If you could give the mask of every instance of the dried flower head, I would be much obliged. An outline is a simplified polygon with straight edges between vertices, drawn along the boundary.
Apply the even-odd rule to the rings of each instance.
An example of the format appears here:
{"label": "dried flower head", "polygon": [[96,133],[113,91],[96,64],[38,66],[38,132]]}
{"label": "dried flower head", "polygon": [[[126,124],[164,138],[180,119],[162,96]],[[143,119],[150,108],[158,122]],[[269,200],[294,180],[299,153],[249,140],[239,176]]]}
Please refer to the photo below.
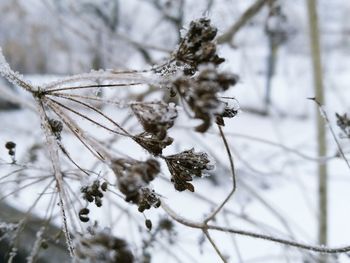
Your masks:
{"label": "dried flower head", "polygon": [[235,74],[225,73],[219,73],[215,67],[211,64],[200,67],[198,74],[194,77],[181,76],[174,79],[170,85],[171,89],[180,95],[194,114],[195,118],[202,120],[202,123],[196,127],[196,131],[201,132],[207,131],[211,124],[214,117],[221,115],[225,112],[226,106],[225,102],[222,102],[218,97],[218,93],[225,91],[232,85],[237,83],[238,78]]}
{"label": "dried flower head", "polygon": [[223,126],[225,125],[224,120],[224,118],[231,118],[235,117],[238,113],[239,112],[237,108],[228,106],[227,102],[225,105],[224,111],[216,116],[216,123],[221,126]]}
{"label": "dried flower head", "polygon": [[155,192],[148,187],[149,183],[157,176],[160,171],[160,166],[158,162],[154,159],[150,159],[145,162],[140,162],[132,161],[121,159],[116,159],[112,165],[112,169],[118,178],[118,187],[121,192],[125,195],[125,199],[127,202],[131,202],[138,205],[140,213],[146,209],[150,209],[152,207],[159,207],[160,203],[159,198]]}
{"label": "dried flower head", "polygon": [[117,262],[126,263],[130,263],[134,262],[134,257],[127,244],[123,239],[118,238],[111,235],[111,231],[109,229],[105,229],[101,231],[96,231],[87,234],[83,236],[77,236],[74,242],[75,246],[75,252],[77,257],[81,260],[85,260],[89,262],[98,262],[113,263]]}
{"label": "dried flower head", "polygon": [[174,139],[166,135],[164,139],[160,139],[155,135],[150,133],[144,132],[132,137],[135,141],[150,153],[156,156],[162,154],[162,150],[166,147],[172,144],[173,140]]}
{"label": "dried flower head", "polygon": [[205,170],[210,170],[214,168],[211,164],[207,154],[202,152],[194,153],[194,148],[177,154],[164,157],[172,177],[171,180],[174,184],[175,189],[179,191],[190,190],[188,191],[194,192],[194,186],[188,181],[192,181],[194,176],[198,177],[202,177]]}
{"label": "dried flower head", "polygon": [[174,105],[169,105],[163,102],[153,102],[149,103],[137,103],[130,105],[134,113],[143,127],[145,131],[154,135],[161,140],[165,139],[167,134],[167,130],[174,125],[174,121],[177,116],[177,111]]}
{"label": "dried flower head", "polygon": [[346,137],[350,138],[350,120],[345,112],[343,115],[338,115],[340,114],[336,113],[337,123],[338,126],[343,132]]}
{"label": "dried flower head", "polygon": [[174,55],[176,60],[181,63],[185,63],[184,72],[187,75],[192,75],[197,69],[198,65],[205,63],[212,63],[218,65],[225,61],[224,59],[219,57],[217,53],[216,43],[213,41],[217,33],[217,29],[210,24],[210,19],[204,18],[200,18],[202,19],[195,20],[191,22],[187,33],[181,41],[179,46]]}

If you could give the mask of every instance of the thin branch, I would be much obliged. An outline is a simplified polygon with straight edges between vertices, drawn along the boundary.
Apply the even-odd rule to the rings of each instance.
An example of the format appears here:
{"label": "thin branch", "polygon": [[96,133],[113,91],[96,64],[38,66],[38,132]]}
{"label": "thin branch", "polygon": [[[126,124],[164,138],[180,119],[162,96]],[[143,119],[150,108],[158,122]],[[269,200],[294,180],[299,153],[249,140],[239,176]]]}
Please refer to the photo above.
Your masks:
{"label": "thin branch", "polygon": [[211,220],[215,218],[215,217],[221,210],[224,206],[234,194],[236,189],[236,180],[235,169],[232,155],[227,141],[224,133],[221,126],[219,124],[218,126],[220,133],[222,139],[229,159],[231,172],[232,176],[232,189],[223,202],[204,220],[204,223],[208,223]]}
{"label": "thin branch", "polygon": [[215,250],[216,252],[224,263],[227,263],[228,262],[217,246],[215,242],[211,237],[208,231],[207,230],[203,230],[203,232]]}
{"label": "thin branch", "polygon": [[217,40],[218,44],[222,44],[227,43],[231,44],[233,41],[233,39],[236,34],[253,16],[257,14],[268,1],[269,0],[257,0],[254,4],[250,6],[234,24],[230,26],[228,30],[217,38]]}
{"label": "thin branch", "polygon": [[193,221],[180,216],[167,205],[163,199],[161,205],[165,212],[172,218],[179,223],[186,226],[197,229],[206,230],[213,230],[245,236],[269,241],[301,249],[310,251],[323,253],[330,254],[336,254],[350,252],[350,246],[345,246],[336,248],[332,248],[323,246],[315,246],[293,241],[285,239],[279,238],[273,236],[261,234],[254,232],[224,227],[213,225],[209,225],[202,223]]}

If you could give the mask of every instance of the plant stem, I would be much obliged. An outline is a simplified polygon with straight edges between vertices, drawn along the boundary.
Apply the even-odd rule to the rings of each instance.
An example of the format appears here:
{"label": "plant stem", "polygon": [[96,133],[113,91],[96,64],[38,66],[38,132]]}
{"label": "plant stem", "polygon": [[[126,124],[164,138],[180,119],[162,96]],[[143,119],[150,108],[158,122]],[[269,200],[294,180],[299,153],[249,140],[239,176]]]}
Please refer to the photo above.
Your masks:
{"label": "plant stem", "polygon": [[[323,78],[321,57],[319,32],[317,11],[316,4],[316,0],[308,0],[307,3],[309,22],[310,45],[312,58],[312,62],[315,96],[317,101],[322,105],[324,105],[324,101]],[[323,245],[327,245],[327,221],[328,213],[327,204],[328,200],[327,195],[327,163],[318,163],[318,193],[319,199],[318,203],[319,209],[319,216],[318,239],[319,244]],[[327,152],[326,137],[326,130],[323,118],[320,114],[317,114],[317,131],[318,153],[318,157],[325,156]],[[322,263],[327,262],[327,259],[325,255],[321,255],[318,262]]]}

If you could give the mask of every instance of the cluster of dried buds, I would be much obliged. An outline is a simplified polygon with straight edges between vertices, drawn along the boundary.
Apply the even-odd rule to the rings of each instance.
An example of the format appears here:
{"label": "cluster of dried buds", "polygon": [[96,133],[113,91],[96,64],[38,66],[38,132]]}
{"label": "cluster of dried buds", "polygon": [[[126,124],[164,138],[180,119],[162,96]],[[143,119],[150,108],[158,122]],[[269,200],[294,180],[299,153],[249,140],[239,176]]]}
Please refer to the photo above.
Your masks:
{"label": "cluster of dried buds", "polygon": [[338,115],[340,114],[336,113],[337,123],[338,126],[343,132],[346,137],[350,138],[350,120],[345,112],[343,115]]}
{"label": "cluster of dried buds", "polygon": [[194,176],[198,177],[202,177],[205,170],[210,170],[214,168],[211,164],[207,154],[202,152],[195,153],[193,148],[174,155],[166,156],[165,160],[169,169],[172,178],[171,180],[174,184],[175,189],[179,191],[190,190],[188,191],[194,192],[194,186],[188,182],[192,181]]}
{"label": "cluster of dried buds", "polygon": [[215,44],[214,39],[217,33],[217,29],[210,24],[210,19],[204,18],[192,21],[186,34],[181,41],[177,49],[174,54],[174,57],[177,62],[184,64],[184,72],[186,75],[190,75],[194,74],[200,64],[207,63],[212,63],[218,65],[225,61],[224,59],[219,57],[217,54],[216,42]]}
{"label": "cluster of dried buds", "polygon": [[118,187],[121,192],[125,195],[125,201],[133,203],[138,205],[138,210],[142,212],[147,209],[150,209],[152,206],[156,208],[160,206],[160,200],[158,196],[154,191],[149,188],[149,183],[157,176],[160,171],[160,166],[158,162],[154,159],[150,159],[144,162],[121,159],[114,160],[112,165],[112,169],[118,179]]}
{"label": "cluster of dried buds", "polygon": [[134,257],[127,244],[125,240],[112,236],[110,230],[106,229],[100,231],[94,231],[89,233],[84,236],[77,236],[75,242],[75,253],[78,259],[88,262],[101,262],[110,263],[121,262],[130,263],[134,262]]}
{"label": "cluster of dried buds", "polygon": [[[90,203],[94,202],[97,207],[101,207],[102,205],[103,192],[106,192],[108,186],[107,182],[103,182],[102,185],[99,180],[95,180],[91,185],[87,186],[83,186],[80,190],[83,195],[83,199],[89,202]],[[88,215],[90,211],[88,208],[82,208],[79,212],[79,217],[80,221],[84,222],[88,222],[89,221],[89,217]]]}
{"label": "cluster of dried buds", "polygon": [[167,135],[167,130],[172,127],[177,116],[177,111],[174,105],[169,105],[163,102],[154,102],[148,103],[145,102],[141,103],[135,103],[131,105],[131,108],[140,123],[143,127],[145,131],[140,134],[136,135],[133,139],[152,154],[157,155],[161,154],[164,148],[172,143],[173,139]]}
{"label": "cluster of dried buds", "polygon": [[195,118],[202,120],[202,123],[195,129],[200,132],[206,132],[210,126],[214,117],[230,117],[235,116],[235,109],[229,108],[225,102],[221,101],[218,97],[218,93],[228,90],[230,86],[237,84],[238,77],[234,74],[226,73],[219,73],[213,64],[209,64],[199,68],[199,72],[193,77],[184,76],[176,77],[168,84],[173,94],[178,94],[193,112]]}
{"label": "cluster of dried buds", "polygon": [[83,199],[91,203],[91,202],[95,202],[95,204],[97,207],[101,207],[102,205],[102,197],[104,196],[103,193],[104,192],[107,190],[107,182],[103,182],[102,185],[99,180],[95,180],[92,184],[88,186],[82,186],[80,190],[82,194],[83,192]]}

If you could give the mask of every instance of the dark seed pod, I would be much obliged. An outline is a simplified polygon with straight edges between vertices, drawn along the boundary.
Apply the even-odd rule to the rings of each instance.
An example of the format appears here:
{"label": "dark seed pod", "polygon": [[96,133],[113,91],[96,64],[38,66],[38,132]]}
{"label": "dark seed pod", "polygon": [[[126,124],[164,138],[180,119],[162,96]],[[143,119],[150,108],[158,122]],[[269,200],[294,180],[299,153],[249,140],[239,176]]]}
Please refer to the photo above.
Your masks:
{"label": "dark seed pod", "polygon": [[95,199],[95,204],[97,207],[101,207],[102,205],[102,199],[100,197],[96,196]]}
{"label": "dark seed pod", "polygon": [[41,248],[46,250],[48,248],[48,244],[46,240],[42,240],[41,244]]}
{"label": "dark seed pod", "polygon": [[101,188],[101,190],[105,192],[107,190],[108,186],[107,182],[103,182],[105,183],[102,183]]}
{"label": "dark seed pod", "polygon": [[11,141],[8,142],[7,141],[5,145],[6,149],[11,150],[15,148],[16,146],[17,145],[13,142]]}
{"label": "dark seed pod", "polygon": [[88,213],[89,215],[89,209],[87,208],[82,208],[79,212],[79,217],[80,221],[84,222],[88,222],[89,220]]}
{"label": "dark seed pod", "polygon": [[87,208],[83,208],[79,211],[79,215],[85,215],[89,214],[89,209]]}
{"label": "dark seed pod", "polygon": [[98,189],[100,185],[100,184],[99,180],[95,180],[92,185],[91,187],[92,191],[94,191],[98,190]]}
{"label": "dark seed pod", "polygon": [[145,224],[148,230],[151,231],[152,227],[152,223],[151,220],[147,219],[145,220]]}
{"label": "dark seed pod", "polygon": [[159,199],[154,205],[155,208],[159,208],[161,206],[161,202]]}
{"label": "dark seed pod", "polygon": [[88,187],[86,186],[84,186],[80,188],[81,193],[87,193],[88,189]]}
{"label": "dark seed pod", "polygon": [[79,216],[80,221],[81,221],[85,223],[89,221],[89,217],[87,216]]}
{"label": "dark seed pod", "polygon": [[90,193],[86,193],[83,195],[83,199],[86,200],[91,203],[92,201],[93,203],[94,198],[93,197]]}

